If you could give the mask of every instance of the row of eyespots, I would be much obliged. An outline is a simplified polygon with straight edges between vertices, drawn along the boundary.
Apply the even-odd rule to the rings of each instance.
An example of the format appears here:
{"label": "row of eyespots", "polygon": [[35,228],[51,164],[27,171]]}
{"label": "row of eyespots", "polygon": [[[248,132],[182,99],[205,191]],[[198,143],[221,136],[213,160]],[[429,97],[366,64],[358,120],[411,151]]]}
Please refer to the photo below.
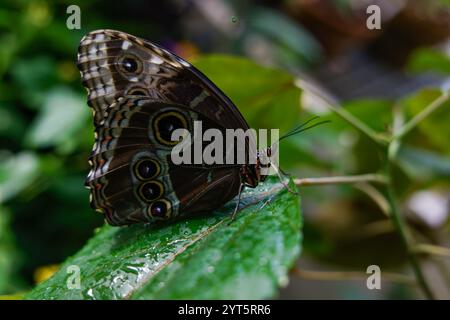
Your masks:
{"label": "row of eyespots", "polygon": [[148,202],[152,202],[158,199],[162,195],[164,191],[164,187],[162,183],[156,180],[151,180],[158,176],[161,171],[161,167],[157,161],[153,159],[147,158],[148,159],[143,159],[137,162],[134,168],[135,175],[139,180],[144,181],[138,188],[139,195],[144,201]]}
{"label": "row of eyespots", "polygon": [[165,199],[160,199],[164,192],[164,187],[162,183],[156,180],[150,180],[159,175],[161,170],[158,162],[153,159],[147,158],[149,159],[144,159],[137,162],[134,169],[136,176],[139,180],[144,181],[138,188],[138,193],[141,198],[150,204],[147,210],[150,217],[164,220],[170,218],[171,212],[171,203]]}

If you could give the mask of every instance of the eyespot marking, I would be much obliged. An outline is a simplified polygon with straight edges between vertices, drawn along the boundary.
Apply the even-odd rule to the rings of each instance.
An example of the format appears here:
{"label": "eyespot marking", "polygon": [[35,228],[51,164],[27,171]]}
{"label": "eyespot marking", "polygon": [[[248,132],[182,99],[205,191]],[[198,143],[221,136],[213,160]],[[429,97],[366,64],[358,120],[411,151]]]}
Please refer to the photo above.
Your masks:
{"label": "eyespot marking", "polygon": [[188,129],[187,121],[183,114],[175,111],[171,111],[162,113],[156,117],[153,121],[153,128],[155,135],[156,140],[163,145],[172,146],[176,145],[180,141],[171,141],[171,137],[173,132],[177,129]]}
{"label": "eyespot marking", "polygon": [[141,74],[143,70],[143,68],[142,63],[138,57],[132,54],[126,54],[118,58],[117,63],[118,67],[122,74],[123,74],[129,78],[131,74],[133,77],[131,78],[134,78],[139,79],[135,76]]}
{"label": "eyespot marking", "polygon": [[160,200],[153,202],[148,208],[148,212],[149,216],[155,219],[162,220],[166,220],[170,218],[172,213],[172,209],[171,204],[168,200],[164,199],[160,199]]}
{"label": "eyespot marking", "polygon": [[139,86],[134,86],[136,87],[130,87],[132,88],[128,89],[126,94],[129,95],[147,96],[149,95],[147,89],[144,88]]}
{"label": "eyespot marking", "polygon": [[148,159],[143,159],[138,161],[135,165],[134,170],[136,177],[140,180],[149,180],[159,175],[159,174],[161,170],[160,166],[157,161],[153,160],[154,159],[146,158]]}
{"label": "eyespot marking", "polygon": [[150,181],[143,184],[139,187],[139,194],[142,199],[147,202],[152,202],[160,198],[164,191],[164,188],[162,184],[158,181]]}

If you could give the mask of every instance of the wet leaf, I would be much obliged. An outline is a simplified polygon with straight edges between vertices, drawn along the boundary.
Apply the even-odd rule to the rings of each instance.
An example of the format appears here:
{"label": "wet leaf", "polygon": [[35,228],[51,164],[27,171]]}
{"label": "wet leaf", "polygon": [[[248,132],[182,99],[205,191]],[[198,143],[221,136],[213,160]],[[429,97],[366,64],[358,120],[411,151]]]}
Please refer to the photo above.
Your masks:
{"label": "wet leaf", "polygon": [[[136,225],[122,228],[103,226],[81,251],[64,263],[54,276],[36,287],[26,298],[31,299],[218,299],[257,299],[273,297],[279,287],[287,284],[287,273],[300,252],[301,226],[298,197],[290,193],[274,179],[253,190],[248,190],[243,194],[242,209],[233,223],[229,224],[229,215],[236,203],[230,203],[222,209],[203,217],[192,218],[175,223],[157,226]],[[66,284],[73,282],[74,273],[68,272],[70,266],[78,266],[80,270],[81,289],[68,289]]]}

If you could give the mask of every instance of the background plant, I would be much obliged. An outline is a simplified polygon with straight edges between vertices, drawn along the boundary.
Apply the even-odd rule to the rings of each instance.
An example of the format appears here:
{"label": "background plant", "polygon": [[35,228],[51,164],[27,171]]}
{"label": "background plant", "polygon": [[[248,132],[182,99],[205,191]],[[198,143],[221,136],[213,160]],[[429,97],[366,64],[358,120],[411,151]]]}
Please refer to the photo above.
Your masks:
{"label": "background plant", "polygon": [[[206,13],[192,5],[154,4],[132,1],[125,7],[99,1],[79,1],[82,12],[82,30],[68,31],[65,25],[65,8],[73,2],[22,1],[5,1],[0,8],[0,175],[0,294],[24,293],[59,268],[66,258],[78,252],[103,222],[88,206],[88,191],[82,187],[87,170],[86,158],[93,142],[91,116],[75,65],[77,44],[84,33],[97,28],[112,28],[126,31],[160,43],[190,60],[223,89],[238,106],[252,127],[289,129],[313,115],[319,114],[331,123],[283,141],[280,157],[282,168],[296,177],[302,194],[303,228],[302,255],[291,275],[289,286],[277,293],[282,297],[405,298],[429,296],[448,297],[448,204],[432,210],[432,204],[448,201],[450,168],[448,93],[439,86],[448,73],[448,58],[442,50],[425,42],[406,55],[385,58],[385,62],[405,61],[403,65],[386,70],[384,64],[374,66],[364,59],[364,69],[376,69],[382,76],[372,94],[367,94],[368,76],[360,82],[320,75],[325,65],[341,66],[333,53],[339,49],[323,42],[312,26],[301,26],[295,5],[281,4],[223,1],[236,18],[213,24]],[[401,40],[387,41],[392,32],[373,38],[351,39],[360,47],[372,46],[380,52],[400,55],[404,52]],[[387,276],[380,295],[366,290],[364,279],[366,266],[377,263]],[[422,83],[406,90],[405,79],[395,72],[401,83],[392,82],[388,75],[399,70],[412,70],[409,81]],[[403,22],[413,29],[416,21],[402,18],[393,25],[385,25],[388,30]],[[251,60],[227,55],[206,55],[207,52],[247,55]],[[306,71],[319,80],[319,87],[303,76]],[[339,98],[339,103],[329,97],[322,85]],[[333,29],[342,27],[331,25],[326,38],[333,39]],[[433,25],[428,24],[428,37],[435,36]],[[385,45],[394,42],[400,46],[394,50],[388,49]],[[350,7],[342,6],[339,12],[346,14]],[[432,77],[422,75],[431,70],[435,72]],[[340,280],[321,283],[317,279]],[[268,63],[277,68],[260,67]]]}

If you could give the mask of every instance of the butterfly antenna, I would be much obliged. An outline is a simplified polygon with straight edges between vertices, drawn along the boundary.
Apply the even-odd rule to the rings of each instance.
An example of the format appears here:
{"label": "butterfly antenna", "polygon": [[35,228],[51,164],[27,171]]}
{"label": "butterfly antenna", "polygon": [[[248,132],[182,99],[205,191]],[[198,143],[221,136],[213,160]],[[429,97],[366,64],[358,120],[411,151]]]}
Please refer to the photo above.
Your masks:
{"label": "butterfly antenna", "polygon": [[286,134],[281,137],[278,141],[279,142],[284,139],[297,134],[303,132],[312,128],[326,123],[330,123],[331,122],[330,120],[326,120],[315,123],[310,125],[311,126],[306,126],[307,124],[316,119],[320,117],[315,117],[307,121],[303,124],[299,126],[298,126]]}
{"label": "butterfly antenna", "polygon": [[286,135],[289,135],[294,132],[300,129],[312,121],[313,121],[319,118],[319,116],[315,116],[305,121],[304,123],[300,124],[287,133]]}
{"label": "butterfly antenna", "polygon": [[[290,131],[279,139],[278,142],[293,135],[297,134],[310,129],[319,125],[331,122],[330,120],[326,120],[311,124],[312,125],[306,126],[310,123],[315,120],[319,118],[319,116],[314,116],[306,121],[302,124],[299,125]],[[286,173],[281,170],[282,169],[278,167],[271,163],[272,167],[276,173],[280,181],[289,192],[296,195],[300,194],[296,191],[292,190],[289,186],[283,179],[283,175],[286,176]]]}

